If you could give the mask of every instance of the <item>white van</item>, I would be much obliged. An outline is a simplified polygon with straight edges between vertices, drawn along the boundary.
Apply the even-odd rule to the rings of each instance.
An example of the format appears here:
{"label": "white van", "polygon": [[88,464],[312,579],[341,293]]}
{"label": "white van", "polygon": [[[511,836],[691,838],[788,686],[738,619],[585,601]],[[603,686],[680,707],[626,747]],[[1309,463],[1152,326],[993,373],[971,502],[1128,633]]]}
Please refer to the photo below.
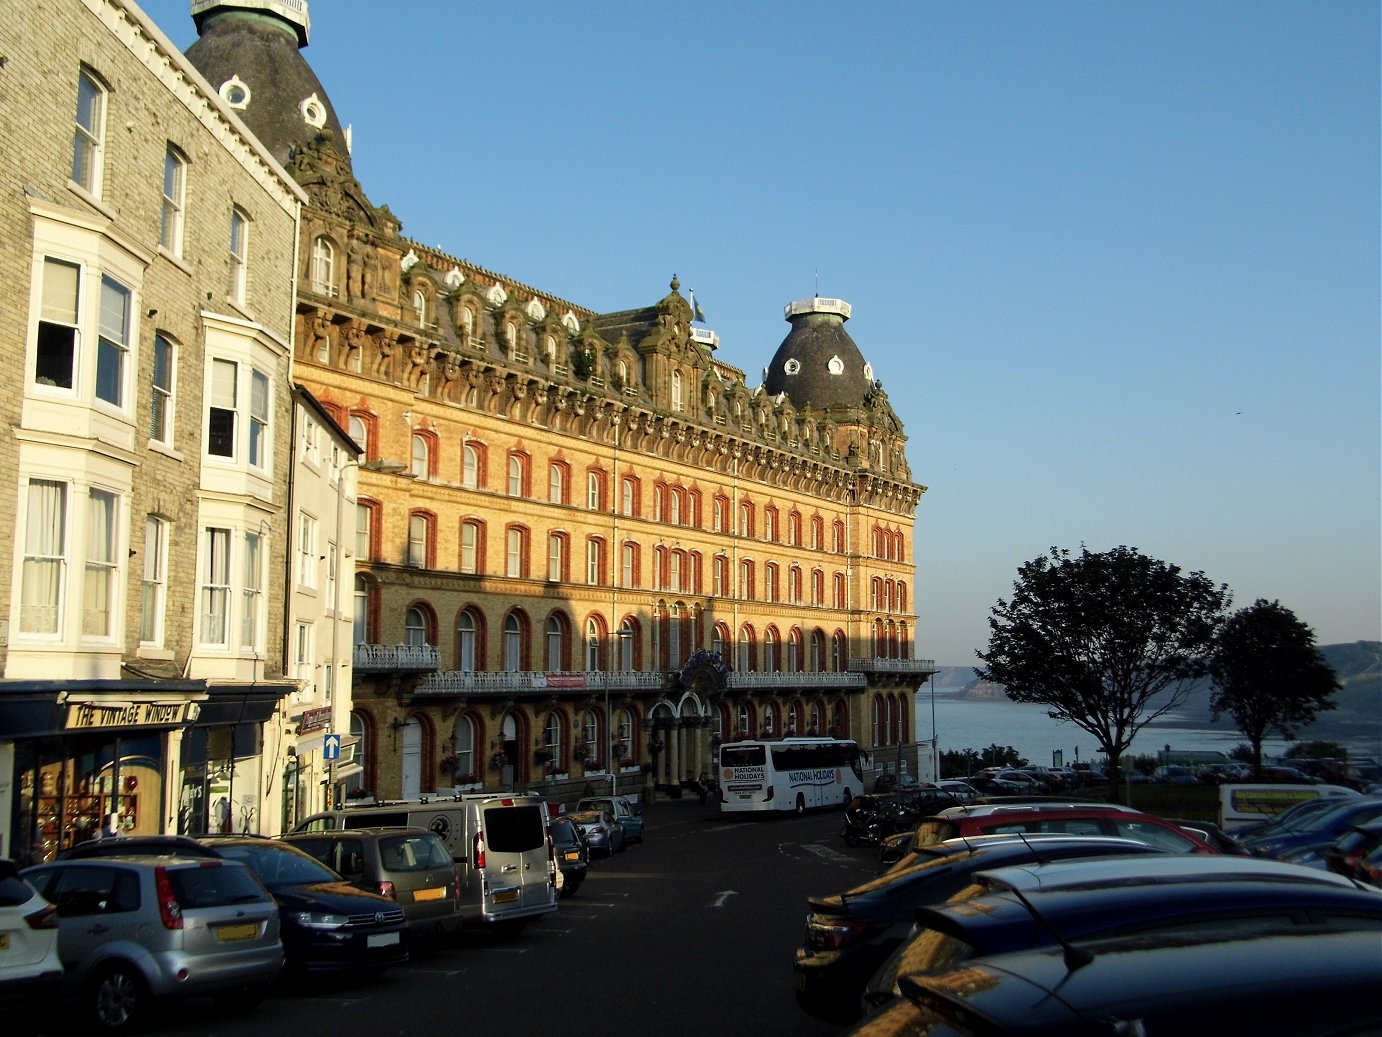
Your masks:
{"label": "white van", "polygon": [[406,801],[331,810],[312,815],[292,829],[294,833],[385,826],[421,827],[435,832],[446,845],[456,866],[460,887],[461,911],[464,926],[483,926],[503,935],[514,935],[530,920],[557,909],[557,867],[545,803],[535,797],[498,794],[467,794],[452,797]]}
{"label": "white van", "polygon": [[1237,829],[1271,819],[1298,803],[1323,797],[1333,798],[1359,796],[1358,792],[1345,786],[1322,784],[1312,785],[1290,784],[1242,784],[1220,784],[1219,828],[1231,834]]}

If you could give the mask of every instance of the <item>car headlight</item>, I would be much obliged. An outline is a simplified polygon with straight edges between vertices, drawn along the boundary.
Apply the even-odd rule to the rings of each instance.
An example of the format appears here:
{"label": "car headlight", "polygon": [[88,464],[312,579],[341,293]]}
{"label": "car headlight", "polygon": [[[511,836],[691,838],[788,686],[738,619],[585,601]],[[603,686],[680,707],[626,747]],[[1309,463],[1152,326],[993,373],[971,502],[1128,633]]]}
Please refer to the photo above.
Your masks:
{"label": "car headlight", "polygon": [[298,924],[304,927],[318,929],[337,929],[348,925],[348,917],[344,915],[310,911],[308,912],[297,912],[292,916]]}

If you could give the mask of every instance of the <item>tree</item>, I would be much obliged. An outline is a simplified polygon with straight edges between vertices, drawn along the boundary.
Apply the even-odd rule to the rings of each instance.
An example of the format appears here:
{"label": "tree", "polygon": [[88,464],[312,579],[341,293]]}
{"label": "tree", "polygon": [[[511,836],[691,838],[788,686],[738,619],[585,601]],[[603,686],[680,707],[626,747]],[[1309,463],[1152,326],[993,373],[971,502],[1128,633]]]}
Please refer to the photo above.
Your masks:
{"label": "tree", "polygon": [[1309,725],[1320,712],[1335,708],[1333,697],[1340,685],[1334,672],[1316,647],[1313,631],[1279,602],[1260,600],[1230,617],[1219,632],[1209,669],[1214,686],[1210,702],[1212,718],[1227,714],[1250,743],[1255,774],[1260,772],[1262,743],[1270,730],[1289,740],[1298,728]]}
{"label": "tree", "polygon": [[1011,600],[1000,600],[991,611],[989,651],[975,653],[987,665],[974,671],[980,678],[999,683],[1013,701],[1045,704],[1052,719],[1071,722],[1094,737],[1107,756],[1109,777],[1116,787],[1120,759],[1141,727],[1182,703],[1192,682],[1206,674],[1206,658],[1231,597],[1226,586],[1216,586],[1200,572],[1186,574],[1179,568],[1123,546],[1095,554],[1082,547],[1078,556],[1059,548],[1020,567]]}

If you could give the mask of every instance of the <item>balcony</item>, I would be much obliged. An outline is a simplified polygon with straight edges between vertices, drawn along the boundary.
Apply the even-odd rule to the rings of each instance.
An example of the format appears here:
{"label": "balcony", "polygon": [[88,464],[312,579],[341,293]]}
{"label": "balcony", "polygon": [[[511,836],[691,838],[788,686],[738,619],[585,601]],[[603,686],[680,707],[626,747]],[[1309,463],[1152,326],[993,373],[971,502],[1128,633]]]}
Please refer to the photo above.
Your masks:
{"label": "balcony", "polygon": [[850,659],[847,663],[847,669],[852,672],[863,673],[888,674],[887,673],[929,675],[935,672],[937,668],[934,660],[920,659],[876,658]]}
{"label": "balcony", "polygon": [[728,675],[728,689],[743,691],[764,689],[781,690],[862,689],[867,685],[863,674],[848,672],[777,672],[735,671]]}
{"label": "balcony", "polygon": [[440,655],[437,647],[432,645],[409,645],[401,644],[392,646],[360,643],[354,646],[352,663],[354,672],[361,673],[438,671],[441,667]]}
{"label": "balcony", "polygon": [[603,692],[657,692],[663,688],[664,676],[661,672],[599,672],[545,672],[523,671],[484,672],[474,671],[446,671],[428,676],[415,687],[414,695],[520,694],[530,693],[548,696],[560,691]]}

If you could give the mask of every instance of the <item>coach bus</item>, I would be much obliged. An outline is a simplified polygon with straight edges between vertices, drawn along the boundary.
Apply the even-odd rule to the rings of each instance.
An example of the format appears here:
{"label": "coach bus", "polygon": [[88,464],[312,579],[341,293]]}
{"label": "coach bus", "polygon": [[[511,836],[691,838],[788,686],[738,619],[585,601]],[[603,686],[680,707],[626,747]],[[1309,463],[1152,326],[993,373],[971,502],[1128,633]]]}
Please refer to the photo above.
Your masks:
{"label": "coach bus", "polygon": [[757,812],[766,813],[791,811],[800,814],[808,809],[822,807],[842,807],[864,788],[857,742],[832,738],[789,737],[772,741],[749,740],[724,743],[719,750],[719,784],[722,813]]}

